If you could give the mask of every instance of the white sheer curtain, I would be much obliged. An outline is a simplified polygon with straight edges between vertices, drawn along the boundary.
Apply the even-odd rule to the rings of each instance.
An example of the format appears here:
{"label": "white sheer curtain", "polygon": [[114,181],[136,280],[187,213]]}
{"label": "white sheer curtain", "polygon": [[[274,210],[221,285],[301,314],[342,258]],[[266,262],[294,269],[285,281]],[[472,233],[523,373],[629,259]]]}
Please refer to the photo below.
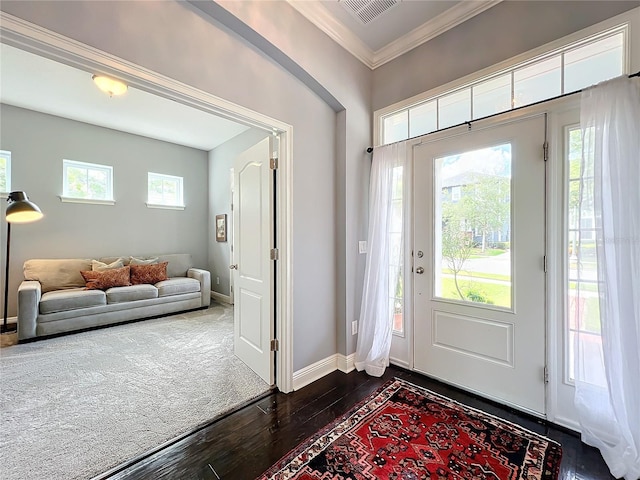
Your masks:
{"label": "white sheer curtain", "polygon": [[364,370],[371,376],[381,376],[388,365],[393,325],[395,283],[392,279],[398,278],[392,271],[402,264],[404,233],[403,235],[402,204],[398,212],[397,202],[393,202],[394,194],[394,174],[396,179],[405,171],[406,157],[406,144],[403,142],[374,148],[370,180],[369,209],[368,248],[355,361],[356,370]]}
{"label": "white sheer curtain", "polygon": [[[614,477],[636,480],[640,477],[640,80],[623,77],[602,83],[583,92],[581,103],[581,127],[583,139],[581,182],[581,218],[595,218],[597,273],[601,336],[601,346],[596,337],[586,331],[593,327],[582,327],[576,342],[576,386],[575,405],[579,414],[583,441],[599,449]],[[590,292],[579,292],[587,302]],[[580,325],[585,326],[585,319],[579,319]]]}

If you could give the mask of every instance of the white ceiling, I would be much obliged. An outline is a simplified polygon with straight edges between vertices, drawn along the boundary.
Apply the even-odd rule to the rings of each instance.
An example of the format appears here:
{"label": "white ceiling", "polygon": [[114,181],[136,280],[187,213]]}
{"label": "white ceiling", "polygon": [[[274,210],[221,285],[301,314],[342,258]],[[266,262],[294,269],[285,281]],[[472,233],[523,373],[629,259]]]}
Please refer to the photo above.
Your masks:
{"label": "white ceiling", "polygon": [[100,126],[208,151],[250,128],[242,125],[132,87],[122,96],[110,97],[98,89],[91,79],[92,74],[1,43],[0,48],[0,102]]}
{"label": "white ceiling", "polygon": [[[208,151],[251,128],[132,87],[123,96],[111,98],[99,90],[91,80],[92,72],[86,72],[4,44],[0,44],[0,102],[92,124]],[[294,7],[337,42],[372,69],[383,64],[491,7],[502,0],[286,0]],[[346,4],[358,9],[369,4],[378,10],[365,25]]]}
{"label": "white ceiling", "polygon": [[[309,0],[286,0],[296,9],[319,28],[368,66],[373,69],[395,58],[497,4],[503,0]],[[362,6],[370,3],[374,8],[394,4],[381,13],[372,20],[365,24],[348,7],[352,5]]]}

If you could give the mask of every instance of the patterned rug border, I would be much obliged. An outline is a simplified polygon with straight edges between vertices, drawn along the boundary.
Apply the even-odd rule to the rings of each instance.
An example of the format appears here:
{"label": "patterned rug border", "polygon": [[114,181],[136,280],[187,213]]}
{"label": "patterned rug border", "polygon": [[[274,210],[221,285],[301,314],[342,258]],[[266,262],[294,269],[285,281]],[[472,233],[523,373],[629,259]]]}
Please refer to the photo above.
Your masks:
{"label": "patterned rug border", "polygon": [[[336,438],[342,434],[342,430],[338,427],[377,397],[385,395],[382,404],[394,394],[385,392],[390,390],[394,392],[403,387],[415,389],[456,405],[460,407],[485,416],[501,424],[506,424],[518,430],[548,442],[559,449],[558,460],[554,474],[558,477],[562,455],[562,448],[560,443],[517,424],[475,407],[470,406],[421,386],[398,377],[394,377],[383,384],[370,394],[350,408],[346,412],[303,440],[299,444],[284,455],[275,463],[259,476],[256,480],[270,480],[284,467],[306,451],[310,450],[312,446],[333,430],[336,429]],[[321,450],[314,455],[309,455],[300,466],[309,463]],[[377,404],[375,409],[369,409],[369,413],[376,410],[381,404]]]}

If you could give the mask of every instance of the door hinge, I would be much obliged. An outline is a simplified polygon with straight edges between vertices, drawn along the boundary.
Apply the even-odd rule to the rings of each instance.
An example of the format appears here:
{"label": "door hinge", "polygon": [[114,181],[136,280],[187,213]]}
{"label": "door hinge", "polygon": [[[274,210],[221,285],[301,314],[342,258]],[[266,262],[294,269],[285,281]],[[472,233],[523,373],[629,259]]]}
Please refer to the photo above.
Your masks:
{"label": "door hinge", "polygon": [[272,248],[270,252],[270,259],[273,260],[278,260],[279,258],[279,252],[277,248]]}
{"label": "door hinge", "polygon": [[275,170],[278,168],[278,158],[274,157],[275,158],[270,158],[270,169]]}
{"label": "door hinge", "polygon": [[543,379],[545,384],[549,383],[549,374],[548,367],[545,365],[543,369]]}
{"label": "door hinge", "polygon": [[549,145],[548,141],[545,141],[543,145],[543,158],[545,162],[548,161],[549,153]]}
{"label": "door hinge", "polygon": [[278,339],[272,339],[270,343],[270,351],[274,351],[274,352],[279,350],[279,343]]}
{"label": "door hinge", "polygon": [[231,208],[230,208],[232,212],[234,209],[234,205],[235,204],[231,203]]}
{"label": "door hinge", "polygon": [[544,273],[547,273],[547,255],[543,256],[543,265]]}

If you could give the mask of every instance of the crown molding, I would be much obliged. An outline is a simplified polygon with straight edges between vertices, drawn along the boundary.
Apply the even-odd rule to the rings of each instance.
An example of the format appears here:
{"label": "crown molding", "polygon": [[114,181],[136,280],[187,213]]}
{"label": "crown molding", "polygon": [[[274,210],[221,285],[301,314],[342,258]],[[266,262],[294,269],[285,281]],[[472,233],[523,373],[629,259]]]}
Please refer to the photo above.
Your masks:
{"label": "crown molding", "polygon": [[288,3],[312,23],[359,60],[370,68],[373,68],[373,60],[375,52],[370,48],[356,35],[342,23],[337,20],[331,13],[318,2],[313,1],[287,0]]}
{"label": "crown molding", "polygon": [[500,3],[503,0],[485,0],[481,1],[471,0],[465,0],[455,5],[441,14],[425,23],[384,47],[374,53],[371,69],[374,69],[390,61],[420,45],[453,28],[471,18]]}
{"label": "crown molding", "polygon": [[384,47],[375,52],[370,48],[348,28],[334,17],[318,2],[313,1],[287,0],[290,5],[330,37],[372,70],[396,58],[401,55],[494,6],[503,0],[464,0],[437,16]]}

